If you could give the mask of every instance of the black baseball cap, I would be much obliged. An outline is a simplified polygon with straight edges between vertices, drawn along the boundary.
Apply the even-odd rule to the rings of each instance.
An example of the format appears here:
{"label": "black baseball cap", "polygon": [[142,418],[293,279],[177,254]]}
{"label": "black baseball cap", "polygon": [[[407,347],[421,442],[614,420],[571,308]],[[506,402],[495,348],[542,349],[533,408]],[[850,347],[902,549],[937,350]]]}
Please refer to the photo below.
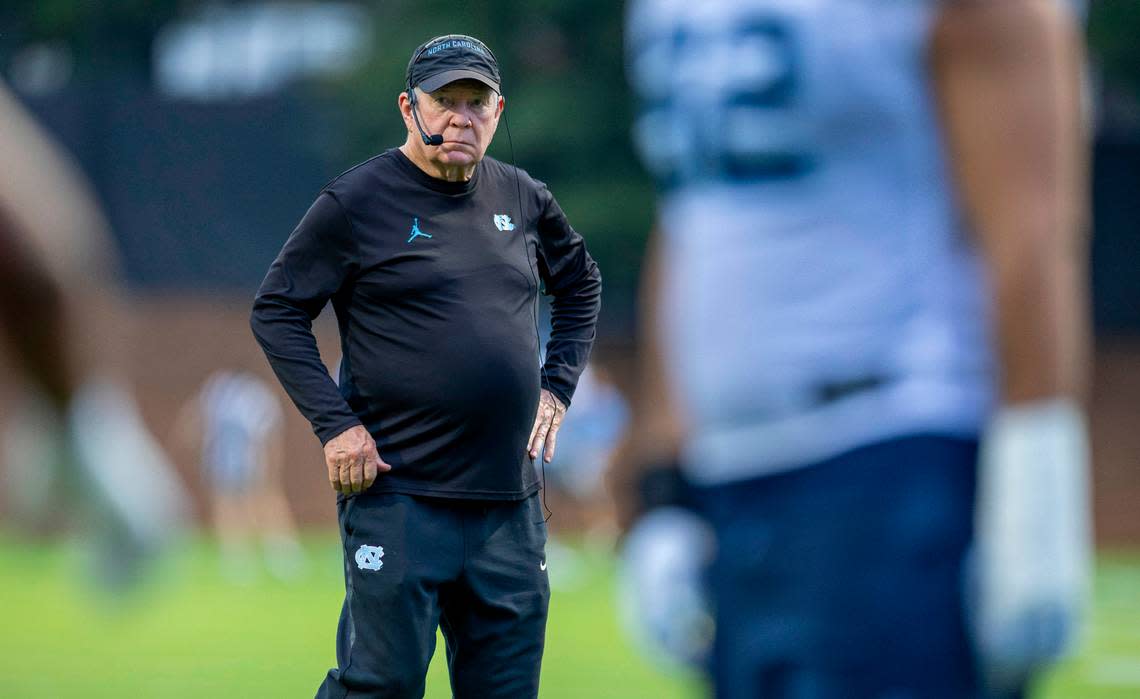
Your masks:
{"label": "black baseball cap", "polygon": [[418,47],[413,53],[406,72],[406,82],[409,89],[418,87],[425,92],[432,92],[449,83],[463,79],[474,79],[487,85],[501,94],[499,67],[495,56],[483,42],[471,36],[456,34],[451,34],[433,38]]}

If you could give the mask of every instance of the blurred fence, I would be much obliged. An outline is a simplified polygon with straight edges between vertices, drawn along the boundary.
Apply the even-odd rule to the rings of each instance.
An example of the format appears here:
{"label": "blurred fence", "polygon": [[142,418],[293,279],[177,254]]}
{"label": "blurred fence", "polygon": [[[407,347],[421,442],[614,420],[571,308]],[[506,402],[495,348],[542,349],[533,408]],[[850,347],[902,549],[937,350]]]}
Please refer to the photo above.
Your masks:
{"label": "blurred fence", "polygon": [[225,290],[252,294],[283,241],[327,180],[348,166],[338,163],[336,112],[315,101],[302,103],[285,95],[251,100],[204,103],[170,101],[149,93],[69,93],[29,103],[35,113],[75,155],[100,194],[122,248],[129,284],[143,290]]}

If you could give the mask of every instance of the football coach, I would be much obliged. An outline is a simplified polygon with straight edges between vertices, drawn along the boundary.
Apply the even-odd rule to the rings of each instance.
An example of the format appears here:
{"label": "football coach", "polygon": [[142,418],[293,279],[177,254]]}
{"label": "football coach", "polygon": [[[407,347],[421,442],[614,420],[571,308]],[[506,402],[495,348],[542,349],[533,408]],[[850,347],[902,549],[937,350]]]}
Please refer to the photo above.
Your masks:
{"label": "football coach", "polygon": [[[480,40],[450,34],[432,39],[413,52],[397,104],[408,133],[404,143],[351,168],[326,185],[284,245],[255,296],[251,327],[280,381],[322,442],[329,480],[335,492],[344,553],[346,593],[337,634],[337,668],[328,671],[317,697],[422,697],[438,626],[444,634],[453,693],[456,698],[537,697],[549,597],[545,557],[546,529],[533,460],[552,458],[558,429],[593,344],[602,288],[598,268],[547,187],[525,172],[485,156],[504,110],[497,59]],[[342,356],[337,384],[321,362],[310,324],[330,299],[338,322]],[[540,364],[537,307],[540,283],[551,297],[551,331],[544,364]]]}

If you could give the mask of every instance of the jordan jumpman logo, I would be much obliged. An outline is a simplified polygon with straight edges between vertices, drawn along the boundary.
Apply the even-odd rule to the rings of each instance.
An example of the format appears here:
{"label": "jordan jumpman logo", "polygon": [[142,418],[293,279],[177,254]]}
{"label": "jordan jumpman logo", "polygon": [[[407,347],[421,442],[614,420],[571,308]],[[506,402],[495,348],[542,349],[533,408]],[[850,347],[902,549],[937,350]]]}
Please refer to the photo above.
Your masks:
{"label": "jordan jumpman logo", "polygon": [[424,233],[419,229],[418,224],[418,217],[414,219],[413,225],[411,231],[411,236],[408,238],[407,243],[411,243],[416,237],[432,238],[432,235]]}

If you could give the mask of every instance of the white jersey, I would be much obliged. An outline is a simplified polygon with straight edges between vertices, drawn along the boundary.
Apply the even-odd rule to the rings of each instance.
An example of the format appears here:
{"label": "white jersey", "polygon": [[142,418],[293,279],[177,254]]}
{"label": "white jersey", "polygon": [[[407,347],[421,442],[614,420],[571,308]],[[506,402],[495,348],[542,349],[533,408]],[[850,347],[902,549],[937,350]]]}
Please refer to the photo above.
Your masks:
{"label": "white jersey", "polygon": [[279,403],[266,383],[254,375],[242,372],[218,371],[209,377],[201,392],[199,402],[204,428],[203,459],[205,467],[223,482],[244,482],[254,475],[258,469],[260,451],[268,434],[280,424],[282,417]]}
{"label": "white jersey", "polygon": [[918,433],[970,436],[979,434],[995,400],[995,365],[988,334],[989,294],[977,250],[957,208],[941,140],[927,65],[929,36],[938,3],[932,0],[637,0],[629,11],[627,41],[630,80],[644,107],[634,132],[643,159],[662,185],[658,225],[664,241],[665,294],[659,318],[666,359],[692,429],[685,466],[697,483],[719,483],[809,464],[876,441]]}

